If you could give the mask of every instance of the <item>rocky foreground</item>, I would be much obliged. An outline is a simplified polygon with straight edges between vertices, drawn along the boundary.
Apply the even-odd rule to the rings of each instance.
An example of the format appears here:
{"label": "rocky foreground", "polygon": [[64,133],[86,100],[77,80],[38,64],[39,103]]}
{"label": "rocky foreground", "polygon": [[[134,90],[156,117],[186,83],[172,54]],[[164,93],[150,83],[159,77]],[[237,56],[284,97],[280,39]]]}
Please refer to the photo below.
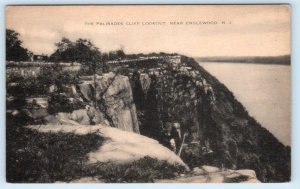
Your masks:
{"label": "rocky foreground", "polygon": [[[181,174],[172,179],[154,180],[154,182],[161,183],[212,183],[235,182],[250,182],[254,183],[261,182],[257,180],[255,172],[251,170],[222,170],[216,167],[208,166],[197,167],[192,170],[173,152],[161,145],[155,140],[149,138],[135,133],[123,131],[118,129],[102,125],[90,126],[84,126],[80,125],[76,126],[72,125],[34,125],[32,126],[27,126],[27,128],[43,133],[72,133],[78,135],[83,135],[95,133],[104,138],[105,140],[102,146],[98,150],[88,153],[88,164],[92,165],[95,164],[111,162],[118,164],[132,162],[141,158],[148,156],[152,158],[156,158],[159,160],[164,160],[171,164],[178,164],[182,166],[186,169],[184,174]],[[72,180],[69,182],[82,183],[88,183],[95,182],[93,183],[105,182],[101,179],[101,175],[94,177],[84,177]]]}
{"label": "rocky foreground", "polygon": [[28,126],[28,128],[36,130],[40,132],[47,133],[72,133],[78,135],[84,135],[88,134],[95,133],[102,137],[105,140],[102,146],[96,151],[90,152],[88,155],[88,164],[99,163],[104,163],[108,162],[119,163],[126,163],[132,161],[137,160],[143,157],[147,156],[161,160],[165,160],[172,164],[176,163],[183,166],[188,170],[189,169],[185,163],[175,154],[167,148],[161,145],[155,140],[132,132],[128,132],[118,129],[107,126],[99,125],[95,126],[77,125],[79,126],[69,125],[34,125],[32,126]]}
{"label": "rocky foreground", "polygon": [[[259,182],[261,181],[257,180],[255,172],[252,170],[220,170],[219,168],[210,166],[202,166],[201,168],[197,167],[193,169],[194,170],[186,174],[183,174],[173,179],[156,180],[153,182],[158,183],[261,183]],[[100,179],[102,178],[94,177],[85,177],[71,181],[71,183],[97,183],[102,182],[104,181]]]}
{"label": "rocky foreground", "polygon": [[203,166],[201,167],[196,167],[190,172],[189,173],[180,175],[180,176],[173,179],[156,180],[155,182],[160,183],[260,183],[260,182],[256,177],[255,171],[251,170],[229,170],[231,169],[226,170],[222,170],[216,167],[210,166]]}

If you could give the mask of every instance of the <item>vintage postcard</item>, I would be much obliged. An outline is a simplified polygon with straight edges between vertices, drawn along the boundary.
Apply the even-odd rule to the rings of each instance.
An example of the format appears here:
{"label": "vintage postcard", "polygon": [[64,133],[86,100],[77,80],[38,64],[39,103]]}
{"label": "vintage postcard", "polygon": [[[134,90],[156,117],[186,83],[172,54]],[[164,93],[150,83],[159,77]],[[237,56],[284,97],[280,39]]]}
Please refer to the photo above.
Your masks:
{"label": "vintage postcard", "polygon": [[6,182],[17,183],[260,183],[289,182],[291,178],[291,111],[290,20],[291,8],[285,4],[263,5],[138,5],[10,6],[6,8]]}

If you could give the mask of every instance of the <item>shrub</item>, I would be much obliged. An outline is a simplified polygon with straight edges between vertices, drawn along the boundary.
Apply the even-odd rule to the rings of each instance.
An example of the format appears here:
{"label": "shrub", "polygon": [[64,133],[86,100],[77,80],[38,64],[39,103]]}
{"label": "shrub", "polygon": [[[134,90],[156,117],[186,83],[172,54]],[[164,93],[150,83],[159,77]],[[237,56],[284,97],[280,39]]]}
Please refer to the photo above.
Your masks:
{"label": "shrub", "polygon": [[[152,182],[156,179],[168,179],[174,177],[180,173],[184,172],[185,168],[181,165],[177,164],[171,164],[166,161],[159,160],[154,158],[147,156],[138,160],[129,163],[119,164],[110,163],[102,164],[98,166],[93,165],[90,169],[98,169],[90,172],[96,173],[106,182],[118,183],[122,182],[131,183],[143,183]],[[85,175],[95,176],[88,173]]]}

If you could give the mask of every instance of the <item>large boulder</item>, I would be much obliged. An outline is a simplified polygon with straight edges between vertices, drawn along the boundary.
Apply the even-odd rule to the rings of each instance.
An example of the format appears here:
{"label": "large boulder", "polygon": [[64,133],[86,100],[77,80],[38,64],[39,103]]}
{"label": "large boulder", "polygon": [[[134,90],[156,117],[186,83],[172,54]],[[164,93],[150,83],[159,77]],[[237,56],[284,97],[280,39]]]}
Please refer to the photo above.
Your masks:
{"label": "large boulder", "polygon": [[126,163],[134,161],[142,158],[148,156],[152,158],[156,158],[159,160],[164,160],[172,164],[178,164],[184,166],[187,170],[189,169],[187,166],[176,154],[160,144],[155,140],[132,132],[128,132],[107,126],[101,125],[90,126],[86,125],[34,125],[26,127],[41,132],[48,133],[46,132],[57,133],[61,132],[64,133],[71,133],[79,135],[85,135],[91,133],[95,133],[102,137],[105,140],[103,144],[99,149],[88,154],[88,164],[92,164],[112,162],[118,164]]}
{"label": "large boulder", "polygon": [[93,104],[95,100],[100,107],[99,108],[110,122],[111,126],[116,127],[122,130],[126,131],[130,131],[134,132],[139,133],[139,127],[137,119],[136,109],[135,105],[133,101],[132,91],[129,80],[127,76],[120,75],[116,75],[111,72],[110,73],[99,76],[82,78],[82,82],[79,84],[79,91],[85,100]]}

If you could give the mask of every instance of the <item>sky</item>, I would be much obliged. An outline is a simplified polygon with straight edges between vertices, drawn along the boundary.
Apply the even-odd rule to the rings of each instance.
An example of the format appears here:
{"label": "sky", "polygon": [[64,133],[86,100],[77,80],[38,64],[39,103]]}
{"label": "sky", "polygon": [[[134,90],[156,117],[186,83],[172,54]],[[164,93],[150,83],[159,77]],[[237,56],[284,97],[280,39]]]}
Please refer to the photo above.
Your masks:
{"label": "sky", "polygon": [[[174,52],[190,56],[273,56],[290,54],[290,7],[286,5],[213,5],[165,6],[154,6],[10,6],[6,7],[6,28],[15,30],[19,33],[24,46],[36,54],[52,54],[55,50],[55,43],[60,41],[62,37],[66,37],[74,41],[79,38],[85,38],[90,39],[102,52],[123,48],[126,53]],[[97,23],[116,22],[124,24],[122,25],[97,25]],[[173,25],[169,22],[182,22],[182,24]],[[150,22],[156,22],[156,25],[146,25]],[[186,22],[193,22],[194,24],[187,25]],[[202,24],[208,21],[212,24]],[[225,24],[221,23],[225,20]]]}

